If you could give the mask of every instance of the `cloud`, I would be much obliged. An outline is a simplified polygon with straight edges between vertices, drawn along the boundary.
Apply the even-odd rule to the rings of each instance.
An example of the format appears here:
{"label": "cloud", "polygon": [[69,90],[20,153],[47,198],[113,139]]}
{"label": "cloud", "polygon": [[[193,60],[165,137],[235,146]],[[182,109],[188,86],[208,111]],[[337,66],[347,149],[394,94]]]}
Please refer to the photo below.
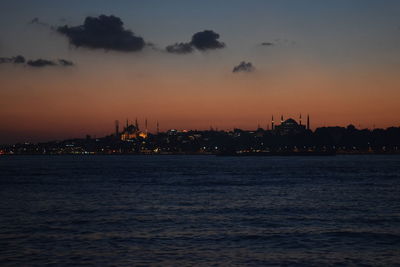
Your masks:
{"label": "cloud", "polygon": [[32,67],[38,67],[53,66],[57,65],[56,63],[50,60],[42,59],[38,59],[34,60],[28,60],[26,64]]}
{"label": "cloud", "polygon": [[189,43],[175,43],[175,44],[167,46],[166,49],[166,51],[170,53],[183,54],[192,53],[194,50],[191,44]]}
{"label": "cloud", "polygon": [[71,61],[70,61],[63,59],[59,59],[58,61],[59,65],[64,66],[74,66],[75,64]]}
{"label": "cloud", "polygon": [[215,49],[224,48],[225,44],[222,42],[218,41],[220,35],[211,30],[204,30],[204,31],[196,33],[192,36],[192,39],[190,44],[199,50],[206,51],[204,50]]}
{"label": "cloud", "polygon": [[95,49],[113,50],[126,52],[139,51],[143,49],[145,45],[145,42],[143,38],[135,35],[132,31],[124,29],[122,20],[115,16],[100,15],[99,17],[86,17],[83,25],[77,26],[62,26],[57,28],[58,32],[67,36],[71,44],[77,47],[85,47]]}
{"label": "cloud", "polygon": [[19,64],[21,63],[25,63],[25,58],[23,56],[19,55],[15,57],[13,57],[14,64],[15,63]]}
{"label": "cloud", "polygon": [[47,23],[42,21],[37,17],[33,18],[30,22],[29,20],[29,24],[34,24],[46,27],[50,27],[51,28],[50,24]]}
{"label": "cloud", "polygon": [[244,72],[246,73],[253,72],[255,69],[251,62],[248,62],[242,61],[239,65],[235,66],[232,71],[233,73]]}
{"label": "cloud", "polygon": [[27,65],[25,66],[35,67],[56,66],[68,67],[69,66],[74,66],[75,64],[71,61],[64,59],[59,59],[56,61],[46,59],[26,60],[23,56],[19,55],[18,55],[14,57],[0,57],[0,64],[9,63]]}
{"label": "cloud", "polygon": [[271,42],[263,42],[262,41],[261,46],[272,46],[275,44]]}
{"label": "cloud", "polygon": [[60,59],[56,61],[49,60],[45,59],[38,59],[34,60],[29,60],[27,61],[27,65],[33,67],[37,67],[56,66],[60,66],[65,67],[72,66],[76,65],[71,61],[69,61],[64,59]]}
{"label": "cloud", "polygon": [[10,58],[4,57],[0,57],[0,64],[7,63],[13,63],[18,64],[25,63],[25,58],[22,56],[20,55],[18,55],[14,57],[8,57]]}
{"label": "cloud", "polygon": [[270,47],[274,46],[285,47],[292,46],[296,45],[296,42],[293,40],[277,38],[276,38],[271,41],[267,41],[263,42],[257,44],[257,46],[266,47]]}
{"label": "cloud", "polygon": [[222,42],[218,41],[220,35],[211,30],[203,30],[205,31],[195,33],[192,37],[191,42],[187,43],[177,43],[170,45],[166,47],[166,51],[170,53],[181,54],[186,54],[194,52],[195,49],[202,51],[217,49],[224,48],[226,45]]}

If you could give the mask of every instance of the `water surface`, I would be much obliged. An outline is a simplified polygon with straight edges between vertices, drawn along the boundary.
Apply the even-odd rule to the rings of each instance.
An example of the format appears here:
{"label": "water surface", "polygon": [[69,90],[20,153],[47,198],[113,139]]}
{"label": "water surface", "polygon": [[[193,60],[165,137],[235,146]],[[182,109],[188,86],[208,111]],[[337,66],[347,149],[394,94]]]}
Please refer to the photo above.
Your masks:
{"label": "water surface", "polygon": [[380,265],[384,266],[400,264],[400,156],[364,156],[306,157],[250,157],[246,158],[203,156],[22,156],[0,157],[0,265],[5,266],[41,266],[46,265],[73,266],[90,264],[100,266],[170,266],[210,265],[235,266],[285,265]]}

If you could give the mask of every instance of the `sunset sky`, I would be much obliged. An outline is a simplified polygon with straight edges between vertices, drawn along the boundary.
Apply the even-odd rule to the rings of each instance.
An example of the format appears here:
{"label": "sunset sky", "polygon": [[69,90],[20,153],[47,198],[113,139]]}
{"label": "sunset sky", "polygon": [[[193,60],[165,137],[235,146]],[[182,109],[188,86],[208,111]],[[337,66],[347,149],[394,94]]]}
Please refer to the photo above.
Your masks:
{"label": "sunset sky", "polygon": [[[113,132],[116,118],[123,124],[126,119],[143,121],[148,118],[150,131],[154,131],[158,120],[162,131],[172,128],[181,129],[235,128],[255,129],[259,123],[265,129],[270,123],[271,115],[298,118],[299,114],[310,114],[312,127],[354,124],[362,128],[400,126],[400,0],[334,0],[330,1],[310,0],[224,0],[172,0],[120,1],[98,0],[94,1],[14,0],[0,0],[0,144],[27,141],[33,142],[84,136],[88,134],[99,137]],[[116,41],[105,46],[104,35],[95,35],[84,22],[87,17],[93,18],[100,32],[112,33]],[[188,50],[168,50],[176,43],[180,43]],[[122,29],[115,28],[114,21],[123,21]],[[20,54],[26,61],[20,63],[15,59]],[[192,38],[197,32],[200,39]]]}

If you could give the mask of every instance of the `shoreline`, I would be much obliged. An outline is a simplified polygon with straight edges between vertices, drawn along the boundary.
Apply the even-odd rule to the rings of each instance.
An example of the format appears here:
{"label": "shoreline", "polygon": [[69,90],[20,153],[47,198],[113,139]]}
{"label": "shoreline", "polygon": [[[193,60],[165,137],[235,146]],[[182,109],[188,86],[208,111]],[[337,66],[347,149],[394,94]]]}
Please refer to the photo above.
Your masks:
{"label": "shoreline", "polygon": [[18,154],[0,154],[0,158],[2,157],[15,156],[205,156],[228,157],[312,157],[312,156],[316,157],[349,156],[371,155],[380,156],[393,156],[400,155],[400,152],[367,152],[369,153],[361,152],[350,152],[322,153],[318,152],[314,153],[289,153],[285,152],[269,153],[256,152],[254,153],[251,152],[247,153],[70,153],[38,154],[34,153]]}

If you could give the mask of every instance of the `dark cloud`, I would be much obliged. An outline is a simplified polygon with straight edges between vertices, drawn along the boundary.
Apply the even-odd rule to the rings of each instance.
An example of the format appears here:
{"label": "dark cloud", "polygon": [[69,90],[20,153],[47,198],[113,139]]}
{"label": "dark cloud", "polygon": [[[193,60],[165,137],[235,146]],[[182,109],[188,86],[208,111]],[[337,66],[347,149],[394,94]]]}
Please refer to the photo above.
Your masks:
{"label": "dark cloud", "polygon": [[0,58],[0,64],[8,63],[12,63],[11,58],[1,57]]}
{"label": "dark cloud", "polygon": [[206,30],[201,32],[195,33],[192,37],[192,39],[190,44],[199,50],[206,51],[204,50],[215,49],[224,48],[225,44],[222,42],[218,41],[220,35],[211,30]]}
{"label": "dark cloud", "polygon": [[175,43],[175,44],[167,46],[166,49],[166,51],[170,53],[183,54],[192,53],[194,50],[191,44],[189,43]]}
{"label": "dark cloud", "polygon": [[70,43],[77,47],[84,47],[96,49],[101,49],[121,51],[129,52],[132,51],[139,51],[143,49],[145,45],[145,42],[143,38],[135,35],[132,31],[124,29],[122,20],[120,18],[113,16],[100,15],[99,17],[87,17],[85,20],[83,25],[70,27],[66,25],[58,28],[57,31],[62,34],[68,37]]}
{"label": "dark cloud", "polygon": [[59,65],[64,66],[74,66],[74,63],[71,61],[70,61],[63,59],[59,59],[58,61]]}
{"label": "dark cloud", "polygon": [[242,61],[240,64],[234,67],[232,72],[234,73],[243,72],[250,73],[248,72],[253,72],[255,69],[251,62],[248,62]]}
{"label": "dark cloud", "polygon": [[15,57],[13,57],[13,62],[18,64],[23,63],[25,63],[25,58],[23,56],[19,55]]}
{"label": "dark cloud", "polygon": [[37,17],[33,18],[29,23],[30,24],[34,24],[46,27],[51,27],[50,24],[47,23],[42,21]]}
{"label": "dark cloud", "polygon": [[45,59],[38,59],[34,60],[29,60],[27,61],[27,65],[33,67],[37,67],[56,66],[64,66],[62,67],[74,66],[75,64],[71,61],[70,61],[63,59],[59,59],[58,61],[54,61]]}
{"label": "dark cloud", "polygon": [[53,66],[57,65],[54,61],[43,59],[38,59],[34,60],[28,60],[26,64],[32,67],[38,67]]}
{"label": "dark cloud", "polygon": [[39,18],[36,17],[34,18],[28,23],[33,24],[39,23]]}
{"label": "dark cloud", "polygon": [[170,45],[166,47],[166,51],[170,53],[183,54],[193,53],[195,48],[201,51],[211,50],[215,49],[224,48],[225,44],[222,42],[218,41],[220,35],[211,30],[206,30],[201,32],[195,33],[192,37],[191,42],[187,43],[177,43]]}
{"label": "dark cloud", "polygon": [[262,41],[261,46],[272,46],[275,44],[271,42],[263,42]]}
{"label": "dark cloud", "polygon": [[31,67],[35,67],[56,66],[63,66],[65,67],[70,66],[74,66],[75,64],[71,61],[63,59],[58,59],[60,60],[55,61],[44,59],[28,60],[26,61],[24,57],[20,55],[13,57],[0,57],[0,64],[7,63],[21,64],[26,65]]}
{"label": "dark cloud", "polygon": [[23,56],[19,55],[18,56],[12,57],[0,57],[0,64],[7,63],[13,63],[18,64],[25,63],[25,58]]}

